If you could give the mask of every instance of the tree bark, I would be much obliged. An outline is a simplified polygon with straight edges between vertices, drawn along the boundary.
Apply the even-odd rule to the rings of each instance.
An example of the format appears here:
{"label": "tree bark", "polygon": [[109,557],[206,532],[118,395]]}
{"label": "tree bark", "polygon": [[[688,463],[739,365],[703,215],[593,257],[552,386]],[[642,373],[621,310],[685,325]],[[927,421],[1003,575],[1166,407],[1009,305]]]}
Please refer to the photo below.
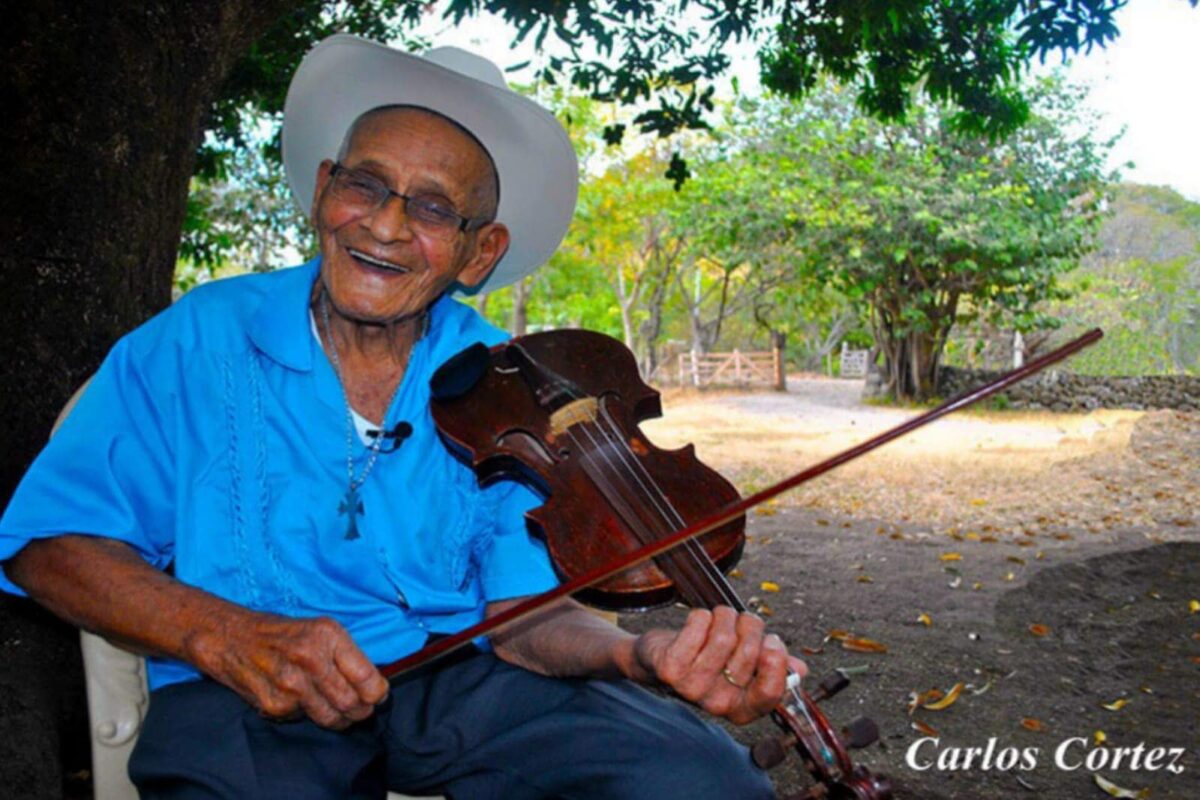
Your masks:
{"label": "tree bark", "polygon": [[774,389],[783,392],[787,392],[786,373],[786,364],[785,360],[787,335],[785,331],[772,329],[770,335],[775,367],[775,382]]}
{"label": "tree bark", "polygon": [[[117,0],[106,3],[80,3],[73,0],[38,0],[8,7],[0,40],[0,93],[10,114],[0,134],[0,272],[6,288],[0,298],[0,331],[6,357],[0,361],[0,418],[5,421],[0,449],[0,503],[6,504],[21,476],[43,444],[58,410],[98,364],[117,338],[169,304],[176,251],[185,211],[187,192],[206,114],[234,60],[289,6],[284,0],[204,2]],[[0,761],[0,784],[24,798],[60,797],[63,784],[63,751],[76,751],[81,735],[86,759],[86,727],[79,727],[82,687],[75,631],[29,609],[27,601],[7,597],[0,601],[0,630],[22,630],[18,646],[6,641],[0,676],[0,740],[19,744],[22,751]]]}
{"label": "tree bark", "polygon": [[524,336],[528,331],[528,302],[532,287],[532,277],[528,277],[512,284],[512,306],[510,327],[512,335],[516,337]]}

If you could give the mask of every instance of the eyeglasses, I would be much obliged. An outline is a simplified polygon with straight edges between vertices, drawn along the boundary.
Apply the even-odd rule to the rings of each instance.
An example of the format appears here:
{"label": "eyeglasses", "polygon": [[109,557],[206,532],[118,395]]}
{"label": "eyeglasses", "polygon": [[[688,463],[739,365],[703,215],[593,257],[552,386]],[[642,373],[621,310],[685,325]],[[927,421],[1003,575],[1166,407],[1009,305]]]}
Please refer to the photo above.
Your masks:
{"label": "eyeglasses", "polygon": [[490,221],[486,219],[472,219],[459,214],[449,207],[446,200],[436,195],[421,194],[410,196],[392,190],[380,179],[368,173],[343,166],[335,161],[330,172],[332,180],[329,191],[346,208],[364,216],[374,213],[383,208],[393,195],[403,202],[402,208],[410,226],[416,233],[444,241],[451,240],[461,232],[477,229]]}

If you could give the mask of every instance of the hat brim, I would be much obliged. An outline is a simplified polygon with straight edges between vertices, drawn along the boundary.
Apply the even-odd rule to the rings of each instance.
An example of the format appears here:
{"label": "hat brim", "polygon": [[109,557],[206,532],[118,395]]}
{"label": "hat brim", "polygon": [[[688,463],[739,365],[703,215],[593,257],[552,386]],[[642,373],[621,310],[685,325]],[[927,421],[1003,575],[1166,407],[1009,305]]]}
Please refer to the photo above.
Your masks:
{"label": "hat brim", "polygon": [[510,229],[510,247],[480,290],[492,291],[520,280],[548,260],[562,241],[573,215],[578,191],[578,168],[575,153],[565,130],[550,112],[528,98],[375,42],[344,34],[324,39],[305,56],[292,81],[285,104],[282,143],[284,165],[293,196],[306,216],[311,208],[318,168],[323,159],[335,159],[343,138],[353,121],[366,111],[380,106],[397,104],[427,107],[456,121],[472,133],[490,153],[498,171],[500,199],[496,218]]}

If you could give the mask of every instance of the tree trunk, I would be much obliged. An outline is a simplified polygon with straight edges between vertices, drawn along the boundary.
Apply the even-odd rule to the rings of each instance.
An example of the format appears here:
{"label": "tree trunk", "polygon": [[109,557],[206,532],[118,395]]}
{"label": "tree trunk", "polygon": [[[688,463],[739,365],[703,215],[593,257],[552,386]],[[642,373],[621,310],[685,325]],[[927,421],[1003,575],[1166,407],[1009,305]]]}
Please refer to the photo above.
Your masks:
{"label": "tree trunk", "polygon": [[533,278],[525,278],[512,285],[512,308],[510,329],[514,337],[524,336],[528,331],[528,302]]}
{"label": "tree trunk", "polygon": [[902,335],[885,337],[879,344],[885,355],[885,369],[888,376],[888,385],[886,389],[895,399],[906,402],[927,400],[936,394],[936,380],[942,341],[938,336],[925,332],[913,332]]}
{"label": "tree trunk", "polygon": [[[0,134],[0,272],[4,283],[0,329],[6,357],[0,361],[0,417],[5,421],[0,449],[0,503],[6,504],[21,475],[42,445],[59,408],[94,369],[118,337],[169,304],[177,245],[203,119],[232,63],[288,4],[284,2],[121,0],[105,3],[44,0],[9,6],[0,42],[1,90],[9,116]],[[63,752],[75,753],[81,736],[86,760],[86,731],[76,632],[29,608],[28,602],[5,596],[0,603],[0,628],[6,632],[0,679],[0,739],[12,745],[0,765],[0,784],[23,799],[62,796]]]}

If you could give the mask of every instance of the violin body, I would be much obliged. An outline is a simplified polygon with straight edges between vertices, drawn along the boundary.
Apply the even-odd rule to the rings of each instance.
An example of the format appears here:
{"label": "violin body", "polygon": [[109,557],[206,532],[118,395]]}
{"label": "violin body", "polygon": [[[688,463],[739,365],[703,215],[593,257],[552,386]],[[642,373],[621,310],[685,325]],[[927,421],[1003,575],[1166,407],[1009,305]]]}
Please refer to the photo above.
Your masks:
{"label": "violin body", "polygon": [[[720,524],[708,522],[739,503],[739,494],[728,481],[696,459],[691,445],[671,452],[654,447],[639,430],[640,421],[661,415],[660,395],[640,380],[633,355],[617,340],[588,330],[563,330],[529,335],[489,348],[481,344],[468,348],[439,367],[431,382],[433,418],[449,448],[472,465],[482,484],[507,476],[534,486],[547,501],[526,517],[546,543],[551,560],[565,584],[580,579],[579,601],[611,610],[641,609],[678,601],[693,607],[747,609],[723,574],[736,563],[744,546],[744,514]],[[771,714],[783,734],[763,740],[751,750],[754,763],[765,770],[782,761],[788,752],[797,752],[816,785],[793,800],[891,800],[891,783],[852,763],[846,748],[866,746],[879,737],[874,723],[861,718],[838,733],[815,704],[843,689],[848,682],[841,674],[822,682],[813,696],[807,693],[793,673],[783,700]],[[588,576],[694,525],[709,531],[598,581]]]}
{"label": "violin body", "polygon": [[[632,354],[617,340],[588,330],[565,330],[532,334],[492,348],[474,347],[449,360],[433,379],[432,415],[448,446],[473,466],[482,483],[512,477],[534,487],[547,501],[526,515],[533,528],[544,540],[561,578],[568,579],[610,562],[644,544],[646,536],[660,538],[741,499],[731,483],[696,458],[691,444],[678,450],[659,450],[638,428],[640,421],[661,416],[660,394],[641,380]],[[634,567],[578,594],[580,601],[609,610],[645,609],[682,601],[691,605],[704,605],[703,588],[679,584],[667,573],[695,568],[684,562],[686,554],[672,552]],[[709,560],[724,572],[733,568],[744,547],[744,517],[740,517],[698,539]]]}

